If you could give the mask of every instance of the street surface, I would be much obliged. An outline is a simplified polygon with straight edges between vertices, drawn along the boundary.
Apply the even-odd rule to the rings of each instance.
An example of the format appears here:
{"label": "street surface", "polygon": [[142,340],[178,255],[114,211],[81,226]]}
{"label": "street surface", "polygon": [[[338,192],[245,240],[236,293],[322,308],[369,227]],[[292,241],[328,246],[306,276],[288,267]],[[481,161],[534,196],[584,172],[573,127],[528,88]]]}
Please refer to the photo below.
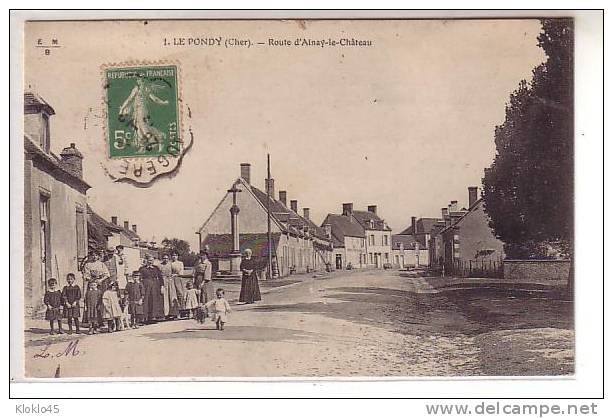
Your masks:
{"label": "street surface", "polygon": [[391,376],[566,375],[574,373],[573,303],[538,292],[483,288],[444,290],[434,288],[426,277],[410,277],[397,271],[354,271],[317,276],[303,275],[262,283],[263,300],[255,305],[237,305],[239,283],[223,281],[216,282],[216,287],[223,287],[234,310],[224,331],[217,331],[211,321],[201,325],[192,320],[176,320],[109,334],[48,336],[47,322],[33,320],[25,334],[26,377],[37,377],[260,377]]}

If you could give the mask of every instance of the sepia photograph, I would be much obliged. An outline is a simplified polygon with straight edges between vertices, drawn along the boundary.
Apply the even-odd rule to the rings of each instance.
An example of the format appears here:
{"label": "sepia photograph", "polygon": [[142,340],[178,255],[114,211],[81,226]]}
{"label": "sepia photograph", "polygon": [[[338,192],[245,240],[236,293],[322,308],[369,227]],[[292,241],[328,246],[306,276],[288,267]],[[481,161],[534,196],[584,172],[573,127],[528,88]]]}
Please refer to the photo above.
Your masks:
{"label": "sepia photograph", "polygon": [[23,27],[23,166],[14,171],[23,187],[23,272],[13,273],[11,285],[23,292],[22,367],[18,380],[57,379],[385,378],[532,377],[571,378],[577,373],[575,350],[575,150],[575,19],[554,14],[549,17],[390,19],[174,19],[27,20]]}

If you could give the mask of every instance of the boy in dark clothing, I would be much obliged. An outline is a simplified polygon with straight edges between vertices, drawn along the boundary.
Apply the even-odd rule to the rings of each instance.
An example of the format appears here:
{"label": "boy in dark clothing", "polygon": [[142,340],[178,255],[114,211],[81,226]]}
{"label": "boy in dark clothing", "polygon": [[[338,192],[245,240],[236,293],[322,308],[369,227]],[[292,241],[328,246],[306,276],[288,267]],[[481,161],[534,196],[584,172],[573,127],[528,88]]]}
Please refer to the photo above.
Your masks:
{"label": "boy in dark clothing", "polygon": [[64,308],[64,315],[67,319],[69,329],[67,334],[72,334],[73,329],[72,324],[74,322],[77,335],[80,333],[80,326],[79,322],[80,314],[80,301],[82,297],[80,286],[74,284],[75,280],[75,275],[72,273],[67,273],[67,279],[68,285],[64,286],[62,293],[62,300]]}
{"label": "boy in dark clothing", "polygon": [[86,310],[87,314],[87,318],[89,325],[89,330],[88,334],[95,334],[98,328],[100,320],[100,309],[102,301],[102,293],[97,289],[97,281],[93,280],[89,282],[89,289],[85,297]]}
{"label": "boy in dark clothing", "polygon": [[54,322],[57,321],[58,325],[58,333],[63,334],[61,321],[62,313],[61,315],[62,295],[60,290],[56,289],[57,281],[54,277],[48,280],[48,289],[45,293],[44,298],[44,303],[47,308],[45,318],[50,322],[50,334],[55,335]]}
{"label": "boy in dark clothing", "polygon": [[125,291],[128,298],[128,312],[130,315],[130,326],[137,329],[142,322],[144,313],[143,306],[143,300],[144,292],[142,283],[139,280],[139,272],[136,270],[128,280]]}

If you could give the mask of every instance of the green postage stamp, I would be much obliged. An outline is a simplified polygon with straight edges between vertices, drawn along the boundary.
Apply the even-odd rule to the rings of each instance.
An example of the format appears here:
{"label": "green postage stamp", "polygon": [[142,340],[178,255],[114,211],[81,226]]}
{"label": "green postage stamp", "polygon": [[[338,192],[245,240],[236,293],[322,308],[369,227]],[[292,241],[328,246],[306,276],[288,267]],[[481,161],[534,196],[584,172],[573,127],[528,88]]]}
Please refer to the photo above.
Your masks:
{"label": "green postage stamp", "polygon": [[179,66],[175,63],[165,63],[145,64],[141,63],[129,65],[111,65],[103,67],[105,98],[107,157],[107,172],[118,181],[126,179],[144,186],[161,174],[172,172],[176,169],[186,149],[181,130],[181,111]]}

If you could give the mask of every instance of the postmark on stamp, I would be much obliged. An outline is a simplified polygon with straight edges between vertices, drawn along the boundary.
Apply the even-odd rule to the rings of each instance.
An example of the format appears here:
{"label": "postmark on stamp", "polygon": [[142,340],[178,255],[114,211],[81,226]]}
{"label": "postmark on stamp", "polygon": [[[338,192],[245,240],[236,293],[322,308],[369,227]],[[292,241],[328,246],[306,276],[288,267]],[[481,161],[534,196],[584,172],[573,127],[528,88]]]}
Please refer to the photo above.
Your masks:
{"label": "postmark on stamp", "polygon": [[157,62],[152,64],[143,63],[103,66],[106,124],[105,135],[107,154],[106,171],[115,181],[127,181],[139,186],[147,186],[159,175],[170,173],[177,169],[184,154],[191,144],[191,136],[187,142],[183,137],[181,116],[180,77],[178,64]]}

